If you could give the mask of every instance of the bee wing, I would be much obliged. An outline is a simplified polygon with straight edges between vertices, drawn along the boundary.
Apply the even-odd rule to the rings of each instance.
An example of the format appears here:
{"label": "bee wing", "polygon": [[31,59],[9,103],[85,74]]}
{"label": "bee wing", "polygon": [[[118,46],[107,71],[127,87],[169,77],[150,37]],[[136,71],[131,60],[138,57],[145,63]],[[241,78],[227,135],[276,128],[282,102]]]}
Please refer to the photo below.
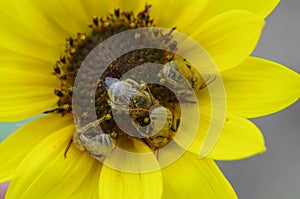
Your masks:
{"label": "bee wing", "polygon": [[112,101],[114,106],[121,107],[119,106],[123,107],[124,105],[124,108],[127,107],[133,96],[138,94],[138,91],[134,88],[133,88],[128,84],[122,81],[120,81],[112,85],[111,86],[110,90],[112,94]]}
{"label": "bee wing", "polygon": [[118,82],[119,82],[119,79],[115,78],[107,77],[105,79],[105,85],[109,88],[113,87],[111,86],[113,85]]}
{"label": "bee wing", "polygon": [[154,129],[161,129],[166,125],[170,125],[170,123],[172,120],[172,114],[170,110],[166,108],[162,107],[158,107],[151,110],[150,115],[151,123]]}
{"label": "bee wing", "polygon": [[98,145],[99,152],[101,152],[105,154],[110,152],[115,146],[114,142],[110,135],[106,134],[101,134],[96,136],[96,141]]}
{"label": "bee wing", "polygon": [[82,134],[80,134],[79,137],[81,140],[83,144],[89,153],[97,159],[101,161],[102,161],[104,157],[112,151],[115,147],[114,141],[113,140],[110,135],[106,134],[98,134],[91,137],[87,137],[86,135]]}
{"label": "bee wing", "polygon": [[125,104],[123,105],[128,105],[131,100],[133,96],[138,94],[138,91],[136,89],[128,87],[123,88],[125,89],[120,90],[120,97],[122,97],[122,102]]}
{"label": "bee wing", "polygon": [[78,124],[77,123],[76,128],[78,132],[78,133],[89,134],[94,133],[98,134],[96,133],[103,133],[102,131],[98,131],[102,129],[99,129],[99,130],[95,128],[99,125],[99,121],[97,120],[94,121],[89,123],[84,126],[82,126]]}
{"label": "bee wing", "polygon": [[178,61],[175,60],[171,61],[165,64],[172,68],[178,71],[179,71],[178,67],[179,63]]}
{"label": "bee wing", "polygon": [[178,66],[178,62],[174,61],[171,61],[166,64],[163,69],[163,73],[165,76],[168,82],[172,84],[179,84],[184,82],[185,81],[182,75],[179,71]]}

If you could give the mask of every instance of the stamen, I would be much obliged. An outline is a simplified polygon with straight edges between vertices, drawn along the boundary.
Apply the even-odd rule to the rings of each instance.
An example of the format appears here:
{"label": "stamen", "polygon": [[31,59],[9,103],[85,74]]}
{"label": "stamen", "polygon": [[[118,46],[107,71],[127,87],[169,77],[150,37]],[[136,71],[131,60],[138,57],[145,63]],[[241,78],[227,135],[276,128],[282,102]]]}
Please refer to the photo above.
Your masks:
{"label": "stamen", "polygon": [[63,97],[64,95],[64,91],[60,90],[62,89],[57,89],[57,87],[54,91],[55,95],[59,97]]}
{"label": "stamen", "polygon": [[118,18],[120,15],[120,9],[115,9],[115,11],[114,12],[116,17]]}

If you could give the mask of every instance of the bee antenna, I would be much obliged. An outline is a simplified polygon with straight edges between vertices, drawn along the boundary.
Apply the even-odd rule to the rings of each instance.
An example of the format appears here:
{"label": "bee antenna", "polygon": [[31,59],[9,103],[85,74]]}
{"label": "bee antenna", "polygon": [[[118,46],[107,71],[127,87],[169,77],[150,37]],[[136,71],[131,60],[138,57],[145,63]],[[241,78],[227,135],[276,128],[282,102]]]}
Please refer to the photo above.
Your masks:
{"label": "bee antenna", "polygon": [[208,75],[208,77],[205,81],[200,87],[199,90],[206,88],[207,86],[216,80],[216,76],[214,76],[214,78],[208,82],[208,81],[211,77],[211,75]]}
{"label": "bee antenna", "polygon": [[154,100],[153,100],[149,86],[146,84],[145,84],[148,94],[149,92],[150,99],[152,104],[154,104]]}

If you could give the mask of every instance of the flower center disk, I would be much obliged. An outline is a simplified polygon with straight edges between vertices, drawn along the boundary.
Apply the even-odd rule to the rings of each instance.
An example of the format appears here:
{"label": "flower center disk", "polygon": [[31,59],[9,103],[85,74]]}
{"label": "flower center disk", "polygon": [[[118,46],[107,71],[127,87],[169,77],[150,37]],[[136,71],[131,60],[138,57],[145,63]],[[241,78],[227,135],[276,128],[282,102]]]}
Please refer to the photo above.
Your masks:
{"label": "flower center disk", "polygon": [[[146,27],[154,27],[154,22],[150,17],[150,10],[151,6],[146,5],[144,10],[136,15],[132,12],[121,12],[118,8],[113,14],[109,14],[106,18],[94,17],[90,25],[91,33],[89,34],[78,33],[76,38],[67,38],[66,43],[66,48],[55,65],[53,74],[61,81],[61,87],[54,90],[54,93],[60,98],[57,102],[57,108],[45,112],[48,113],[60,113],[64,115],[74,111],[82,113],[79,117],[74,118],[76,125],[76,131],[72,139],[73,142],[79,150],[87,150],[92,156],[101,161],[112,152],[115,146],[128,150],[126,143],[136,139],[144,143],[153,151],[155,151],[167,145],[176,134],[180,123],[180,106],[178,100],[173,92],[163,85],[145,82],[144,79],[156,79],[156,82],[165,82],[170,86],[176,87],[178,91],[185,90],[180,85],[183,81],[179,76],[179,70],[176,63],[174,51],[177,47],[176,42],[172,38],[172,32],[175,28],[166,33],[160,31],[150,30],[144,34],[136,34],[134,38],[142,42],[146,39],[151,42],[158,42],[162,44],[166,50],[146,48],[131,51],[119,57],[107,66],[100,78],[98,78],[94,101],[85,103],[93,103],[97,115],[97,119],[91,122],[90,110],[83,109],[86,107],[72,105],[72,98],[74,82],[80,68],[83,62],[92,50],[102,42],[116,34],[127,30]],[[79,87],[82,96],[87,96],[91,95],[91,91],[87,89],[87,85],[95,83],[88,80],[94,75],[92,71],[85,74],[86,80]],[[155,63],[165,66],[162,68],[152,68],[151,72],[147,72],[147,65],[143,66],[146,63]],[[137,67],[140,67],[129,79],[126,74]],[[189,84],[193,86],[197,80],[194,76],[190,79]],[[185,63],[185,67],[190,70],[191,66]],[[113,46],[117,45],[112,43]]]}

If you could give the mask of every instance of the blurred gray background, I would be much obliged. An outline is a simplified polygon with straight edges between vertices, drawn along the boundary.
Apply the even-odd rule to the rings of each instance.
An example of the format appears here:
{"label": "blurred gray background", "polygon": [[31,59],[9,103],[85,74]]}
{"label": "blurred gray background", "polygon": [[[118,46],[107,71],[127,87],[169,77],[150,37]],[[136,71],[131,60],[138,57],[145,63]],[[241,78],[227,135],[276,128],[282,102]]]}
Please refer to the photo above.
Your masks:
{"label": "blurred gray background", "polygon": [[[245,160],[230,162],[217,162],[234,187],[238,194],[240,199],[300,199],[300,100],[297,103],[287,109],[275,114],[253,120],[260,128],[264,134],[267,148],[267,152]],[[274,12],[266,19],[267,23],[260,41],[254,54],[256,56],[263,57],[283,64],[300,73],[300,0],[281,0],[281,2]]]}
{"label": "blurred gray background", "polygon": [[[238,194],[240,199],[300,199],[300,109],[300,100],[297,103],[287,109],[273,115],[253,120],[263,132],[265,136],[267,148],[267,152],[263,154],[245,160],[229,162],[217,162],[234,187]],[[254,55],[276,61],[285,65],[300,73],[300,0],[283,0],[280,4],[268,19],[262,37]],[[26,122],[14,123],[0,123],[0,141],[10,133],[17,129]]]}

